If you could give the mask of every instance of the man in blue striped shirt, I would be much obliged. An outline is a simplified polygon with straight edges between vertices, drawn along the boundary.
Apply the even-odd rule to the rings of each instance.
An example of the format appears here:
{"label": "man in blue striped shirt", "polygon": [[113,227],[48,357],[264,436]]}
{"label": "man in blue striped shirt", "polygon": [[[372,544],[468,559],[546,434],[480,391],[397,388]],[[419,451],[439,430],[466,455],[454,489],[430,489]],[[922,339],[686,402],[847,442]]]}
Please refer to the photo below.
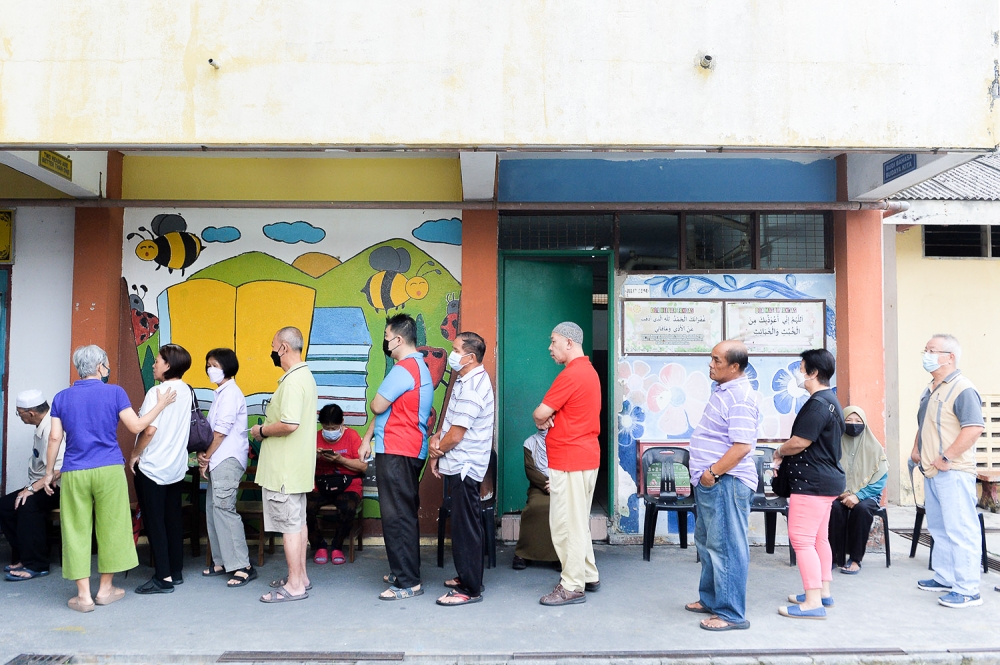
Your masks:
{"label": "man in blue striped shirt", "polygon": [[437,600],[440,605],[462,605],[482,601],[484,531],[481,516],[480,488],[488,469],[493,446],[494,414],[494,393],[490,378],[482,364],[486,349],[485,340],[475,332],[462,332],[457,335],[448,361],[452,371],[453,388],[440,431],[432,435],[429,441],[430,468],[436,477],[443,477],[451,500],[451,525],[453,558],[458,576],[444,583],[451,591]]}
{"label": "man in blue striped shirt", "polygon": [[699,624],[706,630],[719,631],[749,628],[750,623],[746,618],[746,592],[749,564],[748,522],[751,502],[758,483],[753,454],[756,445],[758,416],[757,395],[744,373],[748,364],[748,350],[741,341],[724,341],[712,348],[709,376],[717,385],[690,440],[690,473],[697,509],[695,540],[702,566],[698,601],[685,605],[686,610],[712,615]]}

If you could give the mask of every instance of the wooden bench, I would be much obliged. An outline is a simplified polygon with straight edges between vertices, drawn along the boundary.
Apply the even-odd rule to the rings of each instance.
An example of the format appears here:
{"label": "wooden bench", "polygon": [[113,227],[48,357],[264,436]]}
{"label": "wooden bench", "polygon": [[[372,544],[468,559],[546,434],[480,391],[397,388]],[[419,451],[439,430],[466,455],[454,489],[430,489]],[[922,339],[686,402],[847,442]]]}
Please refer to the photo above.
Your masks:
{"label": "wooden bench", "polygon": [[1000,497],[998,497],[998,484],[1000,484],[1000,468],[989,469],[985,468],[977,469],[977,479],[981,485],[981,492],[978,507],[993,513],[1000,512]]}

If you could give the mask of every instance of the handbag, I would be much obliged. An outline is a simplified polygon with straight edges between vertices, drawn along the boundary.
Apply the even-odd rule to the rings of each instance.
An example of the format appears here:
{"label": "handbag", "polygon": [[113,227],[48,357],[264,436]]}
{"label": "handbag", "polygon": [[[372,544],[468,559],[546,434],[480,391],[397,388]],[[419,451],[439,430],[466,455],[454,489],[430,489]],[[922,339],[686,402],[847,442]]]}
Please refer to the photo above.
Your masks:
{"label": "handbag", "polygon": [[790,469],[788,467],[789,462],[786,458],[779,466],[774,468],[771,483],[771,489],[776,496],[783,498],[789,498],[791,493]]}
{"label": "handbag", "polygon": [[198,401],[193,389],[189,386],[192,396],[192,401],[189,438],[187,447],[188,453],[199,453],[206,452],[214,440],[214,432],[206,417],[198,407]]}
{"label": "handbag", "polygon": [[316,477],[316,486],[319,491],[326,493],[338,493],[344,491],[350,484],[354,477],[343,474],[327,474]]}

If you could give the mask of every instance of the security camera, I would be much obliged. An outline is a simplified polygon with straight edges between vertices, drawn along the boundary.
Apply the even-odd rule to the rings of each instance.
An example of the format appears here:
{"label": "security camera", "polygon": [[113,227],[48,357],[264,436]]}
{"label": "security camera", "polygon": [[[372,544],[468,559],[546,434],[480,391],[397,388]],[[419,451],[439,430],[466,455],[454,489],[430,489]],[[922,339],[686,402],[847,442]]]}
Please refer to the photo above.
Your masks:
{"label": "security camera", "polygon": [[217,70],[221,67],[218,61],[212,58],[208,58],[208,64]]}

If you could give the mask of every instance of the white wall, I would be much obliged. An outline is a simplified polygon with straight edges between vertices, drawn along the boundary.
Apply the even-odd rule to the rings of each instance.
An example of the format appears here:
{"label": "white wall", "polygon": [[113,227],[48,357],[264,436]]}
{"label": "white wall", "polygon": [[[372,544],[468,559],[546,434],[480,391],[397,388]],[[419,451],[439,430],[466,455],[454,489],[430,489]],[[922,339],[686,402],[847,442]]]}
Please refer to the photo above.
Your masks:
{"label": "white wall", "polygon": [[15,398],[20,391],[33,388],[40,389],[49,401],[56,392],[68,386],[70,361],[74,231],[75,214],[73,208],[37,208],[21,207],[15,213],[14,265],[12,271],[8,391],[5,405],[7,412],[7,430],[5,438],[7,450],[6,486],[8,490],[22,486],[27,480],[26,469],[32,445],[33,428],[22,423],[16,415]]}
{"label": "white wall", "polygon": [[[995,113],[990,91],[997,57],[998,3],[994,0],[878,2],[851,0],[832,2],[706,0],[699,2],[588,0],[376,1],[360,3],[309,0],[247,3],[230,0],[177,0],[173,2],[38,3],[0,0],[0,58],[3,62],[0,144],[201,145],[621,146],[906,148],[993,148]],[[713,55],[714,69],[699,66],[702,54]]]}

